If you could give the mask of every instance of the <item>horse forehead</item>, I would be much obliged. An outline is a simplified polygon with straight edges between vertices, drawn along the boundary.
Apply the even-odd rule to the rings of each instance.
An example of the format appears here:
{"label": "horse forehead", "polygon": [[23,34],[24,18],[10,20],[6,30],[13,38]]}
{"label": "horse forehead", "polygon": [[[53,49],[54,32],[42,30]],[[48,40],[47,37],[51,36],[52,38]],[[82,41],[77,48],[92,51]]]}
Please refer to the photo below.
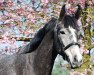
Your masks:
{"label": "horse forehead", "polygon": [[69,30],[71,34],[72,38],[74,41],[75,42],[77,42],[76,34],[76,30],[73,28],[69,26]]}
{"label": "horse forehead", "polygon": [[75,35],[76,30],[73,28],[69,26],[69,28],[68,28],[71,34]]}

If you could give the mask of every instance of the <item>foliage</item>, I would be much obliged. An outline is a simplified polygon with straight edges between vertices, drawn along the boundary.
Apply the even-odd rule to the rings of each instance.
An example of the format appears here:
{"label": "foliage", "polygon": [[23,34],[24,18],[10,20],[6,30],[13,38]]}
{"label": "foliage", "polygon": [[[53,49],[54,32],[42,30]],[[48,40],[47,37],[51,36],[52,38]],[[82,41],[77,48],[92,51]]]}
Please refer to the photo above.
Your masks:
{"label": "foliage", "polygon": [[[62,57],[58,55],[55,61],[52,73],[52,75],[70,75],[69,70],[66,68],[67,64],[62,58]],[[65,65],[66,65],[66,66],[65,67]]]}

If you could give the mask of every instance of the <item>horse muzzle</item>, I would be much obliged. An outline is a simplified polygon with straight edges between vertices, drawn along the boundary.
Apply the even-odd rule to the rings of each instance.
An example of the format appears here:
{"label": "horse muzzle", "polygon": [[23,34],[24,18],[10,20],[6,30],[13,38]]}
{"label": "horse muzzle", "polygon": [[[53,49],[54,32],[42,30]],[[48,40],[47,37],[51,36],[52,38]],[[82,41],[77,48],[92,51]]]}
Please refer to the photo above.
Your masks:
{"label": "horse muzzle", "polygon": [[80,67],[81,67],[81,66],[83,62],[82,60],[78,62],[72,62],[71,64],[71,68],[74,69]]}

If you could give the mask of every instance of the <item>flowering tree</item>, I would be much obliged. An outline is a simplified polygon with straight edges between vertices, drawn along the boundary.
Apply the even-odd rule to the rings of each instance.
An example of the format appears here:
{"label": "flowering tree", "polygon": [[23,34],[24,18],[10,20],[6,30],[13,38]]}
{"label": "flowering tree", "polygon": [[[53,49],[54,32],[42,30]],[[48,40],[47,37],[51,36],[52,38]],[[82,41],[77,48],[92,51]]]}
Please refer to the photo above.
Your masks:
{"label": "flowering tree", "polygon": [[[81,18],[84,31],[85,31],[84,41],[85,45],[85,50],[84,48],[84,44],[81,45],[82,54],[83,53],[87,54],[88,53],[87,49],[92,47],[91,40],[91,39],[94,34],[93,30],[94,20],[94,7],[93,9],[94,4],[94,0],[36,0],[38,1],[34,0],[0,0],[0,43],[1,47],[0,50],[0,54],[12,54],[18,51],[20,46],[22,46],[26,44],[27,43],[23,41],[26,40],[26,41],[30,40],[35,33],[40,28],[53,16],[58,17],[57,14],[59,15],[59,10],[60,12],[61,7],[64,3],[69,4],[73,5],[72,6],[67,8],[67,12],[70,13],[68,14],[75,13],[76,9],[77,8],[75,8],[77,4],[80,4],[83,9],[82,18]],[[74,75],[78,73],[73,71],[75,73],[70,75]],[[23,42],[18,42],[17,40],[21,40]],[[79,20],[79,26],[81,22]],[[90,27],[91,23],[92,25],[90,29]],[[86,58],[87,58],[87,56],[85,56]],[[87,72],[86,70],[85,74]],[[80,75],[80,73],[78,74]],[[89,58],[87,59],[88,60]],[[86,69],[86,66],[85,67]]]}

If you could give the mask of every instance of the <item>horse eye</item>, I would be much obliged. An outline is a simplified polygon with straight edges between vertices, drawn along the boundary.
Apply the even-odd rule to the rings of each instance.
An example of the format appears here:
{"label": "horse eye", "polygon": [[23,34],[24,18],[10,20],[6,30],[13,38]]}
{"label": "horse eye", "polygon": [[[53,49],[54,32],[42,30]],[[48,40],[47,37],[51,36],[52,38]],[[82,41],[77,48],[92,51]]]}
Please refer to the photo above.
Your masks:
{"label": "horse eye", "polygon": [[65,32],[64,31],[60,31],[61,34],[65,34]]}

